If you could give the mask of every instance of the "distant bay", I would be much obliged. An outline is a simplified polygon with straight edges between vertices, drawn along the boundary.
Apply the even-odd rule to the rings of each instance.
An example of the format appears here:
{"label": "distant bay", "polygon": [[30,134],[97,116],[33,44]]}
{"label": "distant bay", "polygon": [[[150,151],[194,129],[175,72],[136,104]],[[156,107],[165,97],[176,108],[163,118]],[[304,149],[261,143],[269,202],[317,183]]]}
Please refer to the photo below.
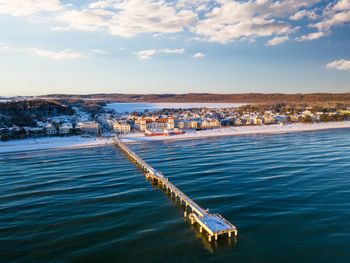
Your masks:
{"label": "distant bay", "polygon": [[201,102],[195,103],[179,103],[173,102],[175,103],[113,103],[107,104],[105,108],[108,109],[113,110],[118,113],[133,112],[133,111],[140,112],[144,112],[145,110],[152,111],[156,111],[164,109],[175,109],[206,108],[227,108],[238,107],[246,104],[242,103],[199,103]]}

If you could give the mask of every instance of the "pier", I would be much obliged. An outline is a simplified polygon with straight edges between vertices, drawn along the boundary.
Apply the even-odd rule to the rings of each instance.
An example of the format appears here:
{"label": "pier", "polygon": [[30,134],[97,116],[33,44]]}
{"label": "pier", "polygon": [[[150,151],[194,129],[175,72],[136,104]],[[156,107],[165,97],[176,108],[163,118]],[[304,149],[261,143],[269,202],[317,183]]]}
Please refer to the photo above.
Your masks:
{"label": "pier", "polygon": [[116,136],[114,140],[116,145],[138,168],[142,170],[147,179],[150,179],[158,183],[159,187],[170,192],[180,204],[184,204],[185,208],[184,214],[185,218],[189,218],[192,224],[198,224],[200,232],[206,231],[210,243],[213,239],[217,240],[219,236],[227,235],[230,239],[232,235],[236,237],[238,233],[235,226],[218,214],[213,214],[199,206],[199,205],[186,195],[166,178],[161,171],[156,170],[148,164],[134,152],[131,150]]}

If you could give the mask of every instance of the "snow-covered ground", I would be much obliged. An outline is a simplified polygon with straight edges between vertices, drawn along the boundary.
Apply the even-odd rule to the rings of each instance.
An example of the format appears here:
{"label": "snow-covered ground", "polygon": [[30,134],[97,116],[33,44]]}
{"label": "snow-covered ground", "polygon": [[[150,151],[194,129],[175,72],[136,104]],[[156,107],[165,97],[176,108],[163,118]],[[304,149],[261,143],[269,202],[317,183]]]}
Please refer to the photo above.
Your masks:
{"label": "snow-covered ground", "polygon": [[[345,122],[333,122],[329,123],[307,124],[296,123],[283,126],[277,125],[255,126],[230,127],[210,130],[196,131],[187,131],[185,134],[169,136],[162,136],[148,137],[141,133],[130,134],[124,135],[120,135],[121,140],[126,143],[145,142],[168,140],[181,140],[211,137],[226,136],[257,134],[270,134],[322,130],[326,129],[345,128],[350,128],[350,121]],[[112,138],[98,138],[92,137],[86,138],[79,136],[70,136],[68,137],[46,137],[26,139],[20,140],[0,141],[0,153],[7,153],[29,151],[53,149],[66,149],[73,148],[96,147],[110,145],[114,144]]]}
{"label": "snow-covered ground", "polygon": [[278,125],[248,126],[234,127],[230,127],[210,130],[196,131],[186,131],[185,134],[169,136],[160,136],[148,137],[141,133],[133,134],[121,135],[120,137],[122,141],[126,143],[141,142],[157,141],[166,140],[180,140],[202,138],[208,137],[229,136],[241,135],[256,134],[266,134],[285,133],[296,132],[311,131],[328,129],[343,128],[350,128],[350,120],[345,122],[334,122],[322,123],[304,124],[300,123],[290,124],[282,126]]}
{"label": "snow-covered ground", "polygon": [[34,138],[18,140],[0,141],[0,153],[6,153],[28,151],[54,149],[81,148],[86,147],[92,147],[110,145],[112,144],[112,138],[96,138],[94,137],[84,138],[80,136],[70,136],[68,137],[46,137]]}

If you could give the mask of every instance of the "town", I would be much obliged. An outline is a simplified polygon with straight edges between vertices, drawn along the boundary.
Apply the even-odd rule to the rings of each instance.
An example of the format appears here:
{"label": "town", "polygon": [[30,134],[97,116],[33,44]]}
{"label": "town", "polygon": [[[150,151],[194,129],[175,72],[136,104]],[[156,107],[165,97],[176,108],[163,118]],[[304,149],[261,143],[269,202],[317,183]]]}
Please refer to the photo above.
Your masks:
{"label": "town", "polygon": [[0,102],[0,140],[21,139],[30,137],[51,136],[68,136],[72,135],[91,136],[102,136],[107,137],[116,134],[142,133],[146,136],[167,136],[183,134],[191,130],[206,130],[234,126],[256,126],[277,124],[284,125],[291,123],[313,123],[343,121],[350,120],[350,107],[346,104],[337,104],[324,106],[316,105],[298,105],[282,104],[264,105],[258,104],[246,105],[235,108],[202,108],[180,109],[166,109],[151,112],[147,110],[143,112],[119,113],[112,110],[103,109],[98,112],[89,112],[89,109],[79,107],[75,104],[67,105],[57,101],[35,100],[30,101]]}

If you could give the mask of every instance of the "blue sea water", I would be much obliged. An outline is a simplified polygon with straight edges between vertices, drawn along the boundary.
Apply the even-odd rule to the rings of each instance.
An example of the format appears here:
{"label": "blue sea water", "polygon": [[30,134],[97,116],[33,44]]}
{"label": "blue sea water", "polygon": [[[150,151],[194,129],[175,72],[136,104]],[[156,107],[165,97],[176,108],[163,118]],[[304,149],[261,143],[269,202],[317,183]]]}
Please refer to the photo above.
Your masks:
{"label": "blue sea water", "polygon": [[226,137],[195,140],[135,144],[130,147],[153,166],[161,171],[184,192],[202,206],[220,214],[238,227],[239,235],[237,239],[220,238],[217,242],[211,242],[183,217],[183,209],[166,194],[146,180],[142,174],[118,149],[111,147],[33,152],[0,155],[0,262],[350,262],[350,129],[339,129],[304,133]]}

